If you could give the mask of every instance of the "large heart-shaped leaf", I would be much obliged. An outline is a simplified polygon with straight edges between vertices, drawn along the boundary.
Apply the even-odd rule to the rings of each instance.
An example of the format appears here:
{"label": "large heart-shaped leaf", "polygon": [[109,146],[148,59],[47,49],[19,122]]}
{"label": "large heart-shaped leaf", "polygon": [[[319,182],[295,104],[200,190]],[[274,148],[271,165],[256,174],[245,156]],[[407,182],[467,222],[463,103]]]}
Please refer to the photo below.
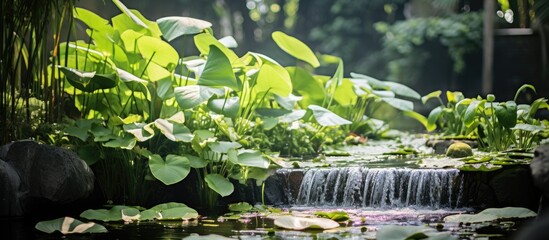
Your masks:
{"label": "large heart-shaped leaf", "polygon": [[108,20],[104,19],[98,15],[89,10],[78,7],[74,9],[74,17],[79,20],[83,22],[91,29],[109,34],[113,34],[114,30],[110,25]]}
{"label": "large heart-shaped leaf", "polygon": [[337,126],[342,125],[351,124],[351,122],[324,108],[316,105],[310,105],[307,107],[311,110],[314,117],[317,122],[322,126]]}
{"label": "large heart-shaped leaf", "polygon": [[413,111],[413,102],[406,100],[396,98],[382,97],[381,99],[388,104],[393,107],[399,110],[404,111]]}
{"label": "large heart-shaped leaf", "polygon": [[517,122],[517,106],[515,102],[513,101],[508,101],[504,103],[501,103],[495,106],[495,114],[498,120],[499,124],[506,128],[511,128],[515,126]]}
{"label": "large heart-shaped leaf", "polygon": [[106,147],[115,148],[119,148],[131,150],[136,144],[136,138],[130,134],[124,134],[124,136],[118,136],[102,144],[102,146]]}
{"label": "large heart-shaped leaf", "polygon": [[533,211],[529,209],[520,207],[505,207],[503,208],[488,208],[480,212],[479,214],[490,214],[496,216],[501,219],[518,218],[528,218],[535,217],[537,216],[536,212]]}
{"label": "large heart-shaped leaf", "polygon": [[209,148],[214,152],[221,153],[226,153],[231,149],[236,149],[241,147],[242,145],[236,142],[220,141],[215,141],[217,142],[212,142],[208,144]]}
{"label": "large heart-shaped leaf", "polygon": [[199,33],[212,26],[212,23],[202,20],[188,17],[172,16],[164,17],[156,20],[164,38],[168,41],[171,41],[182,35],[190,35]]}
{"label": "large heart-shaped leaf", "polygon": [[152,128],[152,123],[147,124],[145,123],[130,123],[132,124],[127,124],[123,126],[124,130],[129,133],[135,136],[136,139],[141,142],[148,140],[154,136],[154,131]]}
{"label": "large heart-shaped leaf", "polygon": [[131,10],[126,7],[120,0],[113,0],[113,2],[123,13],[116,16],[111,19],[113,27],[120,32],[124,32],[125,30],[130,29],[134,30],[138,32],[145,33],[150,36],[153,36],[159,38],[162,34],[159,28],[157,23],[147,20],[139,11],[135,10]]}
{"label": "large heart-shaped leaf", "polygon": [[38,230],[47,233],[52,233],[58,231],[65,235],[67,234],[80,233],[104,233],[109,231],[103,226],[92,222],[84,223],[80,221],[70,217],[62,217],[64,218],[52,219],[54,220],[44,221],[39,222],[34,226]]}
{"label": "large heart-shaped leaf", "polygon": [[184,220],[195,219],[199,216],[195,209],[190,208],[182,203],[171,202],[157,205],[147,210],[141,212],[141,216],[140,220],[152,220],[156,219],[161,220]]}
{"label": "large heart-shaped leaf", "polygon": [[197,85],[192,85],[188,86],[179,87],[175,88],[174,93],[177,101],[179,105],[182,109],[187,109],[192,108],[208,100],[215,95],[219,96],[223,96],[225,93],[224,89]]}
{"label": "large heart-shaped leaf", "polygon": [[159,129],[161,130],[162,134],[172,141],[191,142],[193,135],[189,129],[182,123],[178,123],[174,122],[164,119],[159,119],[155,120],[155,126]]}
{"label": "large heart-shaped leaf", "polygon": [[287,70],[290,76],[292,76],[292,84],[294,92],[295,92],[303,97],[303,99],[300,103],[302,107],[306,107],[311,104],[320,105],[322,104],[326,96],[325,89],[321,82],[316,79],[306,70],[302,68],[298,67],[286,67]]}
{"label": "large heart-shaped leaf", "polygon": [[320,66],[318,59],[310,48],[304,43],[296,38],[279,31],[277,31],[272,33],[272,37],[276,44],[283,50],[287,53],[296,58],[303,61],[309,63],[312,67],[316,68]]}
{"label": "large heart-shaped leaf", "polygon": [[164,161],[161,156],[156,154],[149,157],[149,167],[154,177],[156,178],[165,184],[168,185],[174,184],[182,180],[187,176],[190,171],[190,166],[189,161],[186,157],[168,154]]}
{"label": "large heart-shaped leaf", "polygon": [[201,75],[198,80],[199,85],[214,87],[228,87],[234,90],[238,91],[239,87],[235,76],[233,72],[231,63],[227,57],[218,47],[214,45],[210,45],[210,49],[207,60]]}
{"label": "large heart-shaped leaf", "polygon": [[295,230],[302,230],[310,228],[313,229],[331,229],[336,228],[340,226],[336,221],[330,219],[324,218],[311,217],[311,218],[291,216],[280,216],[275,219],[274,224],[278,227]]}
{"label": "large heart-shaped leaf", "polygon": [[212,45],[216,47],[223,52],[225,56],[229,59],[229,61],[233,66],[238,67],[243,65],[238,56],[232,50],[228,48],[216,39],[209,33],[202,33],[194,36],[194,41],[196,46],[202,55],[208,55]]}
{"label": "large heart-shaped leaf", "polygon": [[235,118],[237,115],[238,111],[240,107],[240,98],[238,97],[231,97],[229,98],[211,99],[209,100],[207,105],[209,109],[216,113],[221,114],[222,114],[228,117]]}
{"label": "large heart-shaped leaf", "polygon": [[204,179],[207,184],[209,188],[213,190],[219,194],[224,197],[229,195],[234,191],[234,187],[232,183],[226,178],[221,175],[217,174],[207,174]]}
{"label": "large heart-shaped leaf", "polygon": [[148,61],[152,61],[165,68],[169,71],[173,70],[177,64],[179,60],[179,56],[176,50],[168,43],[158,38],[147,36],[143,36],[137,40],[137,46],[142,56]]}
{"label": "large heart-shaped leaf", "polygon": [[392,92],[393,92],[397,95],[414,99],[418,99],[418,101],[421,97],[419,93],[407,86],[396,82],[386,81],[383,83],[388,86]]}
{"label": "large heart-shaped leaf", "polygon": [[290,76],[287,70],[281,66],[277,64],[273,63],[269,61],[264,61],[258,73],[255,84],[252,88],[254,95],[256,95],[267,92],[281,96],[288,96],[292,91],[292,85]]}
{"label": "large heart-shaped leaf", "polygon": [[265,169],[269,167],[269,160],[263,156],[263,154],[259,151],[253,150],[246,150],[238,154],[238,156],[237,161],[239,165],[244,166],[256,167]]}

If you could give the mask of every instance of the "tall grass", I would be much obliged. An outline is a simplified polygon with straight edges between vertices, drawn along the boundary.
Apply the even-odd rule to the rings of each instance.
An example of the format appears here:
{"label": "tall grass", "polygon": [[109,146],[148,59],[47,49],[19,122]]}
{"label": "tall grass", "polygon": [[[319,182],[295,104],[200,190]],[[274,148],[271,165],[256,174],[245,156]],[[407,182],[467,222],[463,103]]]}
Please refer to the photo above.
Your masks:
{"label": "tall grass", "polygon": [[[69,32],[72,25],[72,16],[75,0],[2,0],[0,7],[1,12],[0,63],[0,145],[13,140],[32,137],[35,129],[41,124],[57,121],[62,115],[63,104],[62,95],[62,83],[53,77],[57,70],[48,69],[48,62],[58,62],[57,56],[59,40],[69,35],[62,34],[65,24],[65,32]],[[50,50],[52,54],[50,59]]]}

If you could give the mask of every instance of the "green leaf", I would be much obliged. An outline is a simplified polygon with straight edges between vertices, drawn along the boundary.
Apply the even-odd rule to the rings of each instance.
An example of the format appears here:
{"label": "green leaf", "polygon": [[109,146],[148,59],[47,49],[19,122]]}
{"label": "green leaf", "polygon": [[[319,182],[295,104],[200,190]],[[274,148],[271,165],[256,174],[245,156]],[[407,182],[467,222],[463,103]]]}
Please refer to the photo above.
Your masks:
{"label": "green leaf", "polygon": [[474,171],[487,172],[499,170],[503,167],[499,165],[487,164],[481,163],[483,164],[467,164],[463,165],[458,168],[461,171]]}
{"label": "green leaf", "polygon": [[351,106],[356,104],[357,99],[357,95],[356,95],[353,87],[354,87],[353,83],[350,80],[346,79],[342,79],[341,84],[335,88],[335,91],[333,96],[336,101],[342,106]]}
{"label": "green leaf", "polygon": [[236,149],[241,147],[242,145],[236,142],[220,141],[215,141],[217,142],[212,142],[208,144],[209,148],[214,152],[221,153],[226,153],[231,149]]}
{"label": "green leaf", "polygon": [[287,53],[296,58],[303,61],[309,63],[312,67],[316,68],[320,66],[320,64],[317,58],[310,48],[305,44],[301,41],[296,38],[279,31],[272,32],[272,37],[276,44],[283,50]]}
{"label": "green leaf", "polygon": [[225,115],[226,116],[231,118],[235,118],[237,115],[238,111],[240,107],[240,101],[239,97],[229,97],[231,98],[211,99],[209,100],[207,105],[209,109],[216,113]]}
{"label": "green leaf", "polygon": [[238,202],[240,203],[236,203],[230,204],[228,205],[228,209],[233,212],[243,212],[250,211],[253,207],[253,206],[246,202]]}
{"label": "green leaf", "polygon": [[159,155],[155,154],[149,158],[149,166],[153,176],[165,184],[168,185],[174,184],[182,180],[187,176],[190,171],[190,166],[189,161],[186,157],[174,155],[167,155],[165,161]]}
{"label": "green leaf", "polygon": [[381,99],[388,104],[393,107],[399,110],[404,111],[413,111],[413,102],[406,100],[395,98],[382,97]]}
{"label": "green leaf", "polygon": [[179,60],[179,56],[177,51],[168,43],[158,38],[147,36],[141,36],[137,41],[137,46],[139,51],[144,59],[149,60],[165,68],[169,71],[173,70],[177,64]]}
{"label": "green leaf", "polygon": [[327,218],[332,220],[340,222],[341,221],[346,221],[350,219],[349,215],[347,212],[341,211],[333,211],[331,212],[315,212],[315,215],[319,217]]}
{"label": "green leaf", "polygon": [[397,95],[410,98],[419,100],[422,97],[416,91],[405,85],[396,82],[386,81],[385,80],[384,84],[389,87],[391,91],[395,93]]}
{"label": "green leaf", "polygon": [[278,227],[295,230],[302,230],[310,228],[313,229],[331,229],[336,228],[340,226],[336,221],[330,219],[324,218],[310,218],[291,216],[281,216],[275,218],[274,224]]}
{"label": "green leaf", "polygon": [[196,210],[193,209],[189,207],[179,207],[175,208],[171,208],[161,211],[161,217],[157,218],[160,220],[182,220],[197,219],[199,215]]}
{"label": "green leaf", "polygon": [[165,119],[156,119],[155,121],[155,125],[169,140],[179,142],[179,141],[184,142],[191,142],[193,135],[189,129],[182,123],[173,122]]}
{"label": "green leaf", "polygon": [[234,190],[234,187],[232,183],[226,178],[221,175],[217,174],[207,174],[204,179],[207,184],[209,188],[213,190],[219,194],[223,197],[230,195]]}
{"label": "green leaf", "polygon": [[125,14],[129,17],[138,25],[144,28],[148,28],[148,26],[138,17],[131,12],[121,1],[117,0],[113,0],[113,3]]}
{"label": "green leaf", "polygon": [[436,124],[438,120],[443,112],[443,108],[444,107],[440,106],[435,108],[429,113],[428,120],[428,129],[436,129],[437,125]]}
{"label": "green leaf", "polygon": [[231,63],[224,53],[220,49],[214,45],[211,45],[207,60],[204,69],[201,74],[198,80],[199,85],[214,87],[228,87],[238,92],[239,87],[235,76],[233,72]]}
{"label": "green leaf", "polygon": [[112,88],[116,86],[118,82],[118,78],[115,73],[107,74],[98,74],[95,72],[85,72],[74,69],[61,66],[57,66],[65,75],[70,84],[76,88],[82,91],[87,92],[92,92],[96,90],[103,89],[108,89]]}
{"label": "green leaf", "polygon": [[136,138],[130,134],[126,134],[122,137],[117,137],[106,142],[101,145],[105,147],[115,148],[119,148],[131,150],[136,144]]}
{"label": "green leaf", "polygon": [[118,0],[112,0],[115,4],[123,13],[118,15],[111,19],[114,28],[120,32],[124,32],[125,30],[130,29],[152,36],[159,38],[162,34],[156,22],[152,22],[143,17],[143,16],[139,11],[135,10],[130,10]]}
{"label": "green leaf", "polygon": [[246,166],[255,167],[266,169],[269,167],[269,161],[267,158],[263,157],[263,155],[261,152],[257,151],[253,150],[255,151],[244,151],[239,154],[238,155],[238,164],[242,166]]}
{"label": "green leaf", "polygon": [[74,17],[79,20],[80,20],[85,23],[88,27],[97,31],[103,32],[112,36],[114,32],[114,29],[109,25],[109,21],[103,18],[91,11],[82,8],[76,7],[73,12],[74,12]]}
{"label": "green leaf", "polygon": [[517,122],[517,106],[515,102],[513,101],[508,101],[505,103],[501,103],[495,106],[495,114],[498,120],[499,124],[506,128],[511,128],[515,126]]}
{"label": "green leaf", "polygon": [[80,217],[92,220],[97,220],[105,222],[116,221],[124,221],[124,217],[134,217],[139,215],[140,211],[132,207],[124,206],[117,205],[108,210],[104,209],[89,209],[81,213]]}
{"label": "green leaf", "polygon": [[292,78],[291,79],[294,93],[299,95],[303,97],[303,100],[300,102],[302,107],[306,107],[311,104],[318,105],[322,105],[323,102],[326,96],[325,89],[321,82],[316,79],[306,70],[302,68],[298,67],[286,67],[289,74]]}
{"label": "green leaf", "polygon": [[228,58],[230,63],[235,67],[243,66],[243,64],[237,55],[231,50],[225,46],[211,35],[212,34],[206,33],[202,33],[194,36],[194,41],[196,46],[202,55],[209,55],[210,50],[212,45],[214,46],[224,53],[224,55]]}
{"label": "green leaf", "polygon": [[436,239],[453,240],[457,240],[458,237],[450,235],[452,234],[448,232],[441,233],[432,228],[424,226],[403,226],[391,225],[387,225],[379,228],[376,234],[376,239],[397,240],[404,240],[427,239]]}
{"label": "green leaf", "polygon": [[424,117],[424,116],[414,111],[403,111],[403,114],[411,118],[416,120],[424,126],[427,131],[432,131],[436,129],[436,124],[434,125],[428,123],[428,119]]}
{"label": "green leaf", "polygon": [[39,222],[34,226],[38,230],[47,233],[53,233],[56,231],[58,231],[65,235],[67,234],[80,233],[105,233],[109,231],[103,226],[92,222],[84,223],[80,221],[70,217],[62,217],[64,218],[52,219],[54,220],[44,221]]}
{"label": "green leaf", "polygon": [[497,216],[490,214],[484,214],[478,213],[480,214],[463,214],[451,215],[444,218],[444,222],[463,223],[476,223],[489,222],[497,220],[498,218]]}
{"label": "green leaf", "polygon": [[252,88],[254,95],[263,94],[267,92],[281,96],[285,97],[289,95],[292,91],[292,85],[290,76],[287,70],[281,66],[277,64],[272,63],[268,61],[264,61],[259,70],[255,84]]}
{"label": "green leaf", "polygon": [[512,128],[511,129],[515,130],[519,130],[536,133],[544,130],[545,128],[541,126],[529,124],[519,123]]}
{"label": "green leaf", "polygon": [[212,25],[211,23],[203,20],[188,17],[172,16],[160,18],[156,21],[165,39],[170,42],[180,36],[185,35],[191,35],[200,33],[204,31],[204,29],[210,28]]}
{"label": "green leaf", "polygon": [[469,105],[466,110],[463,117],[464,123],[469,126],[470,125],[475,121],[477,107],[483,105],[485,101],[483,100],[484,101],[473,100]]}
{"label": "green leaf", "polygon": [[159,98],[164,101],[174,97],[174,91],[173,84],[171,80],[171,78],[166,78],[156,81],[156,92]]}
{"label": "green leaf", "polygon": [[192,85],[188,86],[179,87],[175,88],[175,97],[179,105],[183,109],[187,109],[192,108],[208,100],[215,95],[219,96],[223,96],[225,93],[224,89],[197,85]]}
{"label": "green leaf", "polygon": [[440,96],[442,92],[441,90],[438,90],[434,91],[422,97],[421,98],[422,103],[424,104],[429,100],[433,98],[440,98]]}
{"label": "green leaf", "polygon": [[187,157],[185,158],[189,159],[189,163],[192,168],[201,168],[206,167],[208,163],[206,160],[199,157],[187,154],[182,154],[182,156]]}
{"label": "green leaf", "polygon": [[309,105],[307,108],[311,110],[314,117],[317,122],[322,126],[337,126],[342,125],[351,124],[351,122],[339,116],[325,108],[315,105]]}
{"label": "green leaf", "polygon": [[138,141],[143,142],[148,140],[154,136],[154,131],[152,128],[152,123],[147,124],[143,123],[130,123],[132,124],[127,124],[123,126],[124,130],[129,133],[135,136],[135,137]]}
{"label": "green leaf", "polygon": [[529,84],[523,84],[516,92],[513,100],[516,102],[518,98],[518,95],[524,90],[528,88],[535,92],[536,92],[536,90],[534,86]]}

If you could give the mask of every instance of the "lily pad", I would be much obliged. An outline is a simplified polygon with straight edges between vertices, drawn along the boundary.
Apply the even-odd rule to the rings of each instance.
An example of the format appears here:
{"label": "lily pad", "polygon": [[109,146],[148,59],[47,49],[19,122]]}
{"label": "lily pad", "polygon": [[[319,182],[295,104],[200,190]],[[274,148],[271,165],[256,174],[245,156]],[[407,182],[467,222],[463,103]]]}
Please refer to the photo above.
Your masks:
{"label": "lily pad", "polygon": [[250,211],[253,207],[253,206],[246,202],[238,202],[240,203],[229,204],[228,207],[230,211],[237,212],[243,212]]}
{"label": "lily pad", "polygon": [[51,220],[38,222],[34,227],[38,230],[47,233],[52,233],[58,231],[65,235],[67,234],[80,233],[104,233],[109,231],[103,226],[92,222],[84,223],[80,221],[70,217],[60,218]]}
{"label": "lily pad", "polygon": [[276,218],[274,222],[275,225],[282,228],[295,230],[314,229],[331,229],[339,227],[339,223],[333,220],[324,218],[310,218],[291,216],[282,216]]}
{"label": "lily pad", "polygon": [[451,215],[444,218],[444,222],[463,223],[474,223],[489,222],[497,220],[498,218],[497,216],[490,214],[484,214],[478,213],[480,214],[463,214]]}
{"label": "lily pad", "polygon": [[193,234],[189,236],[182,239],[187,240],[231,240],[235,238],[230,238],[215,234],[203,235],[202,235]]}
{"label": "lily pad", "polygon": [[132,207],[126,206],[117,205],[108,210],[106,209],[90,209],[85,211],[80,214],[80,217],[92,220],[97,220],[105,222],[114,221],[124,221],[135,217],[139,218],[140,212],[138,209]]}
{"label": "lily pad", "polygon": [[531,210],[526,208],[516,207],[506,207],[502,208],[489,208],[482,211],[478,214],[490,214],[502,219],[513,218],[525,218],[536,217],[537,215],[536,213]]}
{"label": "lily pad", "polygon": [[414,239],[445,239],[451,240],[458,239],[458,237],[452,235],[448,232],[441,233],[436,231],[435,229],[423,226],[401,226],[391,225],[382,227],[377,231],[376,235],[376,239],[391,240]]}
{"label": "lily pad", "polygon": [[343,211],[334,211],[330,212],[316,212],[315,215],[319,217],[326,218],[336,221],[346,221],[350,219],[349,214]]}

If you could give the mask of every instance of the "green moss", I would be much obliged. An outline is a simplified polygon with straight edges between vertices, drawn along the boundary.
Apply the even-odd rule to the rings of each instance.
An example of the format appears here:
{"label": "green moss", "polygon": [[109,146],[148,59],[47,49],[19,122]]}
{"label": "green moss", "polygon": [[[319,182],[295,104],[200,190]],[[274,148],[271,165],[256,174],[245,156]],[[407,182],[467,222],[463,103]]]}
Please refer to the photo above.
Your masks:
{"label": "green moss", "polygon": [[468,144],[461,142],[456,142],[452,144],[451,144],[448,149],[446,153],[446,154],[448,157],[457,158],[471,156],[473,155],[472,149]]}

